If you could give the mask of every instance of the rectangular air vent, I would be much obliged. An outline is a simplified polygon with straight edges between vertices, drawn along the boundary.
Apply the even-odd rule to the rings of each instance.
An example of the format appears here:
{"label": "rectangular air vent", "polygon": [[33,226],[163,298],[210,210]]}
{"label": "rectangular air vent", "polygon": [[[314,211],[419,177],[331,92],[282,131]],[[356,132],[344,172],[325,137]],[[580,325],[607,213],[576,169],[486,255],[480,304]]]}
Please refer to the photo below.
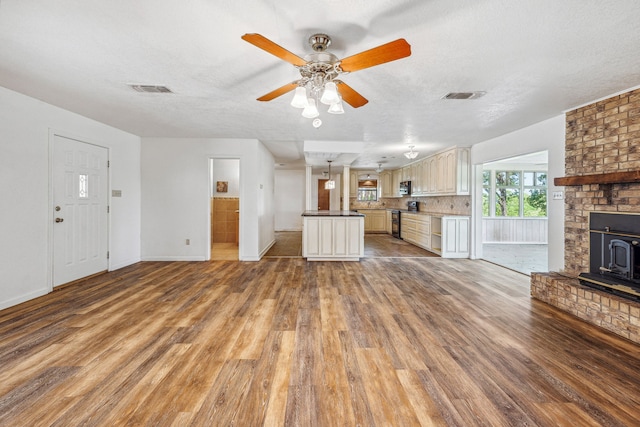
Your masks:
{"label": "rectangular air vent", "polygon": [[475,92],[451,92],[443,96],[442,99],[447,99],[447,100],[451,99],[460,100],[475,99],[481,97],[487,93],[482,91],[477,91]]}
{"label": "rectangular air vent", "polygon": [[139,92],[148,93],[173,93],[170,89],[165,86],[155,85],[130,85],[133,89]]}

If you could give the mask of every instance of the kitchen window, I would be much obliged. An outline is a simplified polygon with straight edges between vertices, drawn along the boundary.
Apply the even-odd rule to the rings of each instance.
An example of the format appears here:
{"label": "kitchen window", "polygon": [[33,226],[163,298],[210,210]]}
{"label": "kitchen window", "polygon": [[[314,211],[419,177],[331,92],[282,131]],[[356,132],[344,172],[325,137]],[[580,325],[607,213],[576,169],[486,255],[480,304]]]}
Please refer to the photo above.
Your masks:
{"label": "kitchen window", "polygon": [[369,202],[378,200],[378,188],[376,179],[368,179],[358,181],[358,187],[357,200],[362,201]]}

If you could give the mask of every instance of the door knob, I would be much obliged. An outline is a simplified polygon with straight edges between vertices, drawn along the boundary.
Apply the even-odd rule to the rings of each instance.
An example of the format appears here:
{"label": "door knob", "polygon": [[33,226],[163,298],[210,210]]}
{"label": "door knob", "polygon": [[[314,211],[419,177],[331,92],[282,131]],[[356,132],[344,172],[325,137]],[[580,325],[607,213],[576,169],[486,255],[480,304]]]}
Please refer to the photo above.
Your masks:
{"label": "door knob", "polygon": [[58,223],[60,223],[64,221],[64,219],[62,218],[55,218],[55,222]]}

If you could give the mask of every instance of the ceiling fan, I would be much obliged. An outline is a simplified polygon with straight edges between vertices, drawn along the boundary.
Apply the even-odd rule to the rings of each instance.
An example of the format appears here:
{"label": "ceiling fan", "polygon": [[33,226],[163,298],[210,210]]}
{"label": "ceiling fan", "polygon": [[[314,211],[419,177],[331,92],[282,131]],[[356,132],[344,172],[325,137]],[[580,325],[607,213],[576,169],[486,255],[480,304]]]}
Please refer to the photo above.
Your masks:
{"label": "ceiling fan", "polygon": [[[253,33],[243,35],[242,39],[293,65],[299,70],[301,78],[283,86],[258,98],[259,101],[270,101],[284,94],[296,89],[296,96],[291,104],[300,108],[306,107],[307,98],[315,104],[319,101],[334,106],[342,99],[354,108],[361,107],[369,101],[337,77],[341,75],[400,59],[411,55],[411,46],[402,38],[340,60],[334,55],[326,51],[332,42],[327,34],[315,34],[310,37],[309,42],[314,52],[302,58],[285,49],[262,35]],[[309,94],[305,96],[302,104],[294,105],[296,98],[301,98],[308,89]],[[331,109],[330,107],[329,112],[340,113]],[[303,111],[303,116],[307,117]]]}

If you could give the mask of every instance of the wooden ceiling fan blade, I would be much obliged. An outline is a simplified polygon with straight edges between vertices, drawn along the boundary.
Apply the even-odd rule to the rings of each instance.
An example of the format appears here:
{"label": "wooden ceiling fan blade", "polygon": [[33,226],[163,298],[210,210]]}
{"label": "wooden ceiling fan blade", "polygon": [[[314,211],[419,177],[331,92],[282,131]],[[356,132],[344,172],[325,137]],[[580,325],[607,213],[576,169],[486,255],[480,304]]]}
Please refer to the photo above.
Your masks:
{"label": "wooden ceiling fan blade", "polygon": [[358,108],[368,103],[369,101],[344,82],[337,80],[334,81],[337,83],[337,89],[342,97],[342,99],[354,108]]}
{"label": "wooden ceiling fan blade", "polygon": [[405,39],[399,39],[341,60],[340,66],[344,72],[352,72],[411,56],[411,47]]}
{"label": "wooden ceiling fan blade", "polygon": [[270,101],[280,96],[293,90],[298,86],[297,82],[293,82],[285,85],[256,99],[259,101]]}
{"label": "wooden ceiling fan blade", "polygon": [[296,66],[302,66],[306,64],[305,60],[287,50],[258,33],[244,34],[241,38],[257,47],[262,49],[271,54],[279,58]]}

